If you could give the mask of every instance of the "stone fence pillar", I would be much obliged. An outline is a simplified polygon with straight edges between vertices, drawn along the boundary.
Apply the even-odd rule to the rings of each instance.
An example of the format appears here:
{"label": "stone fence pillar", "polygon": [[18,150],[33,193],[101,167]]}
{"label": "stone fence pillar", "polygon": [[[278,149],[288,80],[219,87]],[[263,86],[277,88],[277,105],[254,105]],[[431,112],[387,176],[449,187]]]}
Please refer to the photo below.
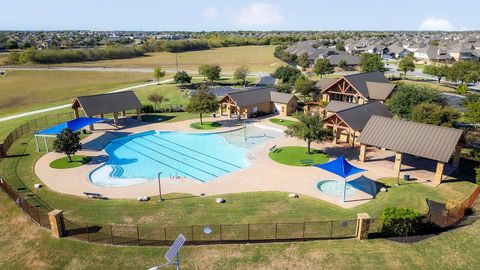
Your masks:
{"label": "stone fence pillar", "polygon": [[65,227],[64,223],[63,212],[62,210],[55,209],[48,213],[50,224],[52,236],[59,238],[63,236],[65,231]]}
{"label": "stone fence pillar", "polygon": [[358,213],[357,216],[357,239],[360,240],[368,239],[370,223],[371,223],[371,218],[368,213]]}

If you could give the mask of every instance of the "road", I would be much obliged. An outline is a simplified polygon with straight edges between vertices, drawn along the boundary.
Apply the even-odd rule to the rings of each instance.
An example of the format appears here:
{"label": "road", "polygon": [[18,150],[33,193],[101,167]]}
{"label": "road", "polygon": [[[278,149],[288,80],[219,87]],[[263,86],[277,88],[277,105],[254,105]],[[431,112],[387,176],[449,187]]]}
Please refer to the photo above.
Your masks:
{"label": "road", "polygon": [[[56,106],[33,111],[17,114],[0,118],[0,122],[2,122],[19,118],[33,115],[65,108],[69,108],[72,104],[66,104],[62,105]],[[257,85],[269,85],[275,83],[275,79],[267,73],[253,73],[249,76],[257,76],[261,78],[257,81]],[[150,82],[144,84],[122,88],[107,92],[108,93],[113,93],[131,90],[157,84],[157,82]],[[170,83],[174,79],[168,79],[166,80],[160,81],[160,84]],[[56,70],[74,70],[69,68],[60,68]],[[193,77],[197,79],[204,77]],[[42,70],[41,68],[36,70]],[[90,70],[92,69],[88,68]],[[151,72],[151,70],[148,71]]]}

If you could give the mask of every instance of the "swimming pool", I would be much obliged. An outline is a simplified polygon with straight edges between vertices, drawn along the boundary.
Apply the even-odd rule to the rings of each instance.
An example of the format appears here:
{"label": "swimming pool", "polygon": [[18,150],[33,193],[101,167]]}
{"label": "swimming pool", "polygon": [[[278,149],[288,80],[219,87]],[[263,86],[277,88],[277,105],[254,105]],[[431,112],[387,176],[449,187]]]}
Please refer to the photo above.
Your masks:
{"label": "swimming pool", "polygon": [[283,136],[281,132],[260,128],[249,124],[246,128],[224,133],[188,133],[169,131],[150,131],[112,140],[104,149],[108,156],[106,164],[93,171],[90,175],[90,181],[96,185],[112,187],[132,185],[151,180],[156,180],[160,171],[162,178],[190,178],[203,182],[207,182],[221,176],[244,168],[249,165],[248,153],[251,148],[262,145],[268,141]]}
{"label": "swimming pool", "polygon": [[[320,191],[325,193],[331,196],[338,197],[342,197],[343,195],[343,188],[344,184],[343,180],[324,180],[317,183],[317,187]],[[356,190],[351,184],[347,182],[346,187],[346,196],[348,196],[353,195],[356,191]]]}

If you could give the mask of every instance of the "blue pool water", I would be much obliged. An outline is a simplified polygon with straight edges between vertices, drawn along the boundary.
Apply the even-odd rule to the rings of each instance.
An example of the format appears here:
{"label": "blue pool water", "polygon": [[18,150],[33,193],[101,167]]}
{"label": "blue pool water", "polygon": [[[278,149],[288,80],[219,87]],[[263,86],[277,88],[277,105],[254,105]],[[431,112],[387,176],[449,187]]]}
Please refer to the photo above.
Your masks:
{"label": "blue pool water", "polygon": [[249,165],[248,152],[250,148],[261,145],[270,140],[283,136],[281,132],[263,129],[250,125],[247,128],[231,132],[202,134],[197,133],[165,132],[151,131],[112,140],[105,148],[108,158],[106,164],[95,170],[90,175],[91,182],[100,186],[126,186],[157,179],[158,173],[162,172],[161,178],[180,177],[186,177],[203,182],[209,181],[226,174],[242,169]]}
{"label": "blue pool water", "polygon": [[[317,183],[317,187],[320,191],[325,193],[331,196],[340,197],[344,196],[343,195],[343,184],[344,186],[343,180],[324,180]],[[346,185],[346,196],[353,195],[356,191],[356,190],[353,186],[348,183]]]}

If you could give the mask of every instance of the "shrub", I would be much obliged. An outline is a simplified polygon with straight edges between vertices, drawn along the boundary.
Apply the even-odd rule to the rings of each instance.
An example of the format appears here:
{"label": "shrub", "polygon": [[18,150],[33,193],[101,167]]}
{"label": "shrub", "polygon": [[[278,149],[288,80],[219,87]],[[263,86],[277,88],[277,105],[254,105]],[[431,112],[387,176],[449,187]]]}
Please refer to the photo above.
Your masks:
{"label": "shrub", "polygon": [[141,110],[143,114],[144,113],[154,113],[155,111],[155,109],[153,105],[151,104],[144,104]]}
{"label": "shrub", "polygon": [[456,90],[457,94],[464,95],[468,92],[468,88],[466,84],[462,84],[458,85]]}
{"label": "shrub", "polygon": [[422,215],[415,210],[411,208],[406,208],[388,207],[384,209],[381,217],[383,221],[381,231],[387,236],[402,236],[415,235],[421,233],[424,225],[422,221]]}

